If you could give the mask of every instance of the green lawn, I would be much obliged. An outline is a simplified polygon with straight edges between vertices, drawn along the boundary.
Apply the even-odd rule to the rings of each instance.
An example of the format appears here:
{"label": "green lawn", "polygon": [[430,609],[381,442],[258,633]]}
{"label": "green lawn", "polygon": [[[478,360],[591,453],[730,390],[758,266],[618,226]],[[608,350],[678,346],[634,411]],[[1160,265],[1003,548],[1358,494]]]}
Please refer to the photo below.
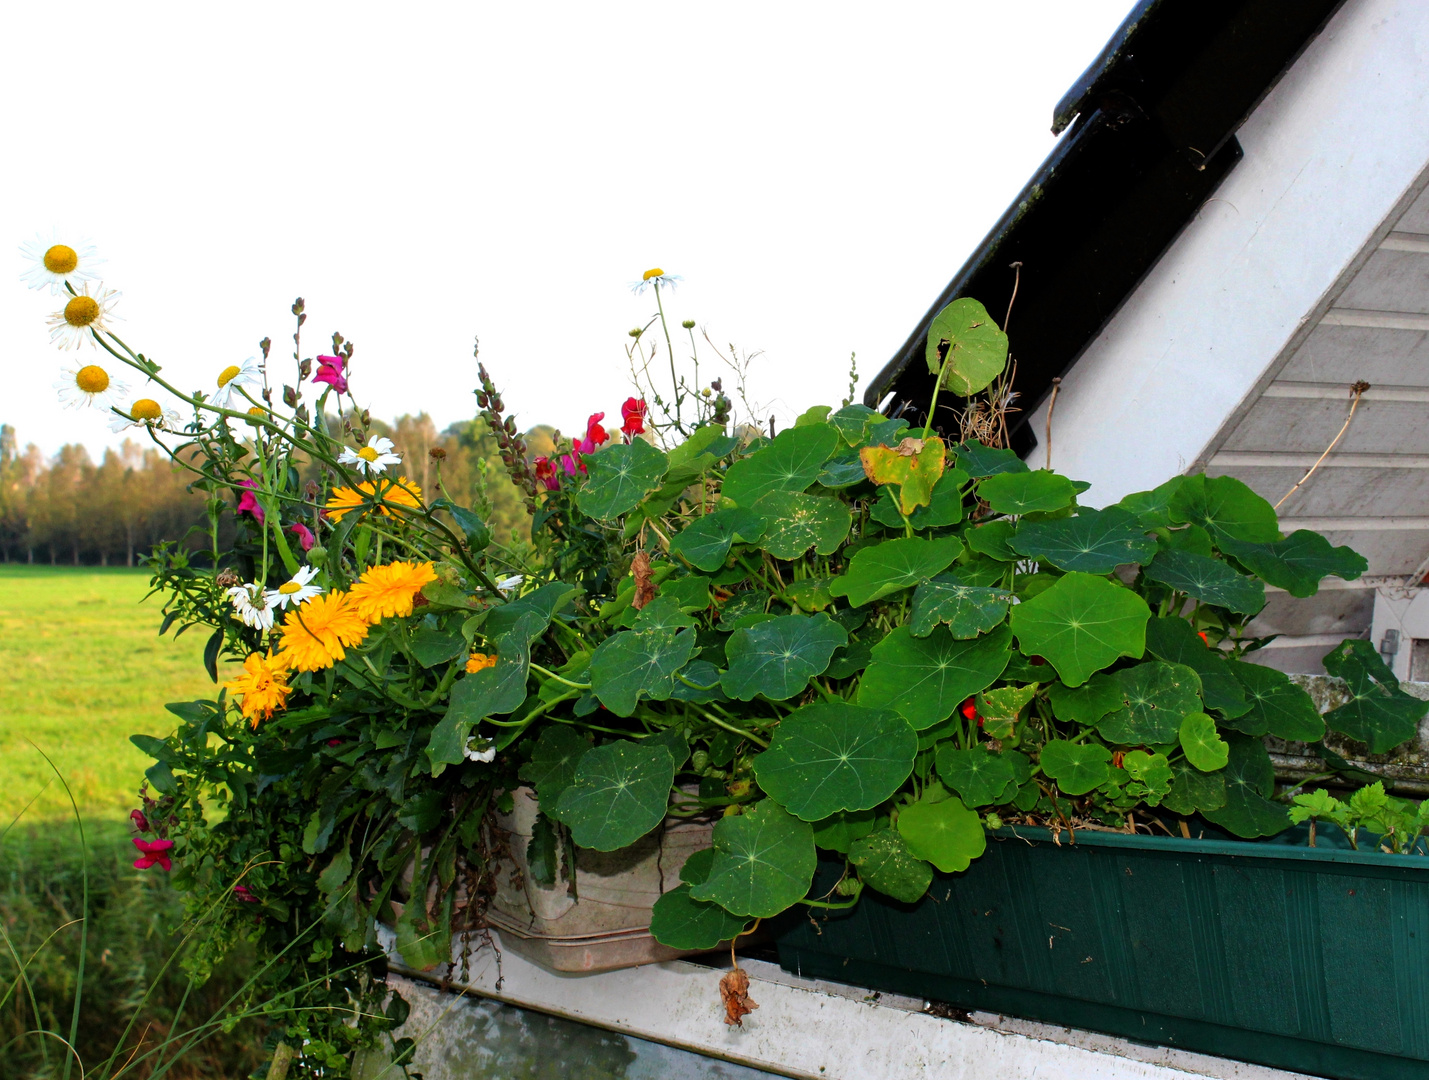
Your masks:
{"label": "green lawn", "polygon": [[147,572],[117,568],[0,565],[0,831],[50,782],[26,815],[28,822],[71,813],[62,791],[35,745],[44,750],[62,771],[87,819],[122,819],[135,804],[142,773],[151,762],[128,741],[130,733],[167,734],[174,719],[162,708],[165,702],[213,697],[215,690],[201,664],[205,635],[197,628],[177,640],[156,635],[161,616],[158,596],[141,603],[147,591]]}

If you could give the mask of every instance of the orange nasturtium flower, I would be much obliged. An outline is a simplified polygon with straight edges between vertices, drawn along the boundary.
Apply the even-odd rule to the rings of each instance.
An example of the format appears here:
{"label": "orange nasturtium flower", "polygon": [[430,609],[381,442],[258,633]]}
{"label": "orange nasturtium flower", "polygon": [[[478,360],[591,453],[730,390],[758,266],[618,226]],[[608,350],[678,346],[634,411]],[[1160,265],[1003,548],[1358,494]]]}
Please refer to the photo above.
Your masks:
{"label": "orange nasturtium flower", "polygon": [[275,711],[284,710],[291,689],[287,684],[288,674],[287,663],[282,655],[276,656],[252,652],[245,660],[243,674],[223,684],[226,689],[242,697],[241,706],[242,715],[256,728],[261,720],[270,719]]}
{"label": "orange nasturtium flower", "polygon": [[351,589],[350,594],[361,617],[374,624],[387,617],[412,615],[414,598],[424,585],[438,579],[431,562],[417,563],[398,561],[368,569]]}
{"label": "orange nasturtium flower", "polygon": [[493,654],[486,654],[479,652],[471,652],[464,670],[469,674],[474,674],[486,668],[495,667],[497,663],[497,657]]}
{"label": "orange nasturtium flower", "polygon": [[380,477],[361,483],[356,488],[340,487],[333,490],[325,508],[330,519],[337,523],[346,513],[371,508],[379,495],[385,505],[380,506],[380,513],[391,517],[390,505],[419,509],[421,505],[423,494],[419,485],[403,476],[395,480]]}
{"label": "orange nasturtium flower", "polygon": [[330,668],[335,662],[345,658],[345,648],[360,644],[368,635],[368,621],[359,614],[356,603],[347,592],[337,592],[314,597],[286,615],[281,626],[281,650],[278,656],[298,671],[314,671]]}

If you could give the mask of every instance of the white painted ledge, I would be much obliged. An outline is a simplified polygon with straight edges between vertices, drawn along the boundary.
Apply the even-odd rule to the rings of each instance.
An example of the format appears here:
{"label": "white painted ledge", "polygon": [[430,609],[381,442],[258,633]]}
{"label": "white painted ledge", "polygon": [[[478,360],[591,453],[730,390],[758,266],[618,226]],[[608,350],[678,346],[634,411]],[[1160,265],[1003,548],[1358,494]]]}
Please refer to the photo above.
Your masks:
{"label": "white painted ledge", "polygon": [[[1142,1046],[1108,1036],[976,1013],[969,1023],[924,1014],[922,1001],[872,993],[858,988],[797,978],[766,962],[742,961],[751,978],[750,996],[759,1006],[738,1029],[725,1026],[718,988],[723,971],[679,960],[593,975],[556,975],[504,949],[499,967],[490,949],[472,955],[467,980],[450,984],[455,989],[800,1080],[1026,1080],[1185,1080],[1189,1076],[1231,1080],[1308,1080],[1300,1075],[1178,1050]],[[416,978],[424,977],[403,967],[388,935],[384,941],[398,971]]]}

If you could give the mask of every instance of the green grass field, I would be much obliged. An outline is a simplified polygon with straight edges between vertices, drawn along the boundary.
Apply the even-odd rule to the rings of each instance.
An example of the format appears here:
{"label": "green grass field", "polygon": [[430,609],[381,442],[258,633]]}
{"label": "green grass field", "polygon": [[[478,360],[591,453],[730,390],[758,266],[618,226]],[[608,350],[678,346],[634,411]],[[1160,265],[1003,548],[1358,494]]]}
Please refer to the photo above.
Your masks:
{"label": "green grass field", "polygon": [[135,804],[144,768],[152,763],[128,741],[133,732],[163,736],[173,727],[173,717],[163,709],[164,702],[214,697],[215,691],[200,662],[205,636],[197,629],[176,640],[156,636],[161,617],[158,596],[144,602],[149,574],[139,569],[0,565],[0,831],[42,790],[23,820],[32,822],[71,814],[67,799],[36,746],[44,750],[64,774],[87,820],[123,818]]}

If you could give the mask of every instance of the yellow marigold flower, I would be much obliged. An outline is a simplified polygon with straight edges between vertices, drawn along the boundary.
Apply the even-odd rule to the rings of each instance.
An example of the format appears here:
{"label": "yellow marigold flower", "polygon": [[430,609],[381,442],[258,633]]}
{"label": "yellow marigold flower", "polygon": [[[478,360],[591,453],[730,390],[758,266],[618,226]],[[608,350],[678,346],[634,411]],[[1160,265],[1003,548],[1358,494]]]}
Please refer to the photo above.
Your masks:
{"label": "yellow marigold flower", "polygon": [[286,699],[292,689],[287,685],[288,673],[286,661],[282,655],[275,657],[270,653],[266,656],[254,651],[244,660],[244,674],[222,684],[226,689],[242,697],[241,706],[242,715],[256,728],[260,720],[270,719],[275,712],[286,708]]}
{"label": "yellow marigold flower", "polygon": [[368,621],[359,614],[356,604],[347,592],[338,592],[310,599],[286,615],[281,626],[282,644],[279,656],[291,667],[301,671],[315,671],[331,667],[335,662],[345,658],[345,648],[360,644],[368,635]]}
{"label": "yellow marigold flower", "polygon": [[437,579],[432,563],[394,562],[370,568],[349,591],[358,614],[369,622],[374,624],[387,617],[411,615],[415,596],[424,585]]}
{"label": "yellow marigold flower", "polygon": [[[325,506],[329,519],[337,523],[347,512],[366,509],[380,496],[384,503],[417,509],[421,506],[423,494],[419,485],[402,476],[395,481],[382,477],[359,484],[357,488],[340,487],[333,490]],[[382,514],[390,517],[391,511],[385,505],[380,508]]]}
{"label": "yellow marigold flower", "polygon": [[471,652],[464,670],[469,674],[474,674],[486,668],[495,667],[497,663],[497,656],[478,652]]}

